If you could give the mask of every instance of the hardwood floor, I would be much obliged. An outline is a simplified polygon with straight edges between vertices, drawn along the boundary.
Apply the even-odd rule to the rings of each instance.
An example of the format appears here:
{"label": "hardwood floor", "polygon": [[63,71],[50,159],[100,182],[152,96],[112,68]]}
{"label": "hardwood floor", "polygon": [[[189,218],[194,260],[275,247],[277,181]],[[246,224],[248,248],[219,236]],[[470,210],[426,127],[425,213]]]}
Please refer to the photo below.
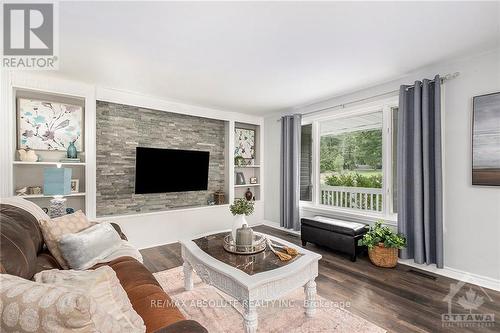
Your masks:
{"label": "hardwood floor", "polygon": [[[307,249],[320,253],[323,257],[319,264],[319,275],[316,279],[318,294],[332,301],[350,302],[350,306],[347,310],[366,319],[391,332],[500,332],[500,292],[466,284],[458,295],[463,295],[471,288],[476,294],[476,304],[484,303],[475,311],[473,307],[472,313],[494,314],[496,322],[493,327],[459,327],[443,328],[441,315],[448,313],[448,304],[443,300],[449,292],[450,284],[458,281],[448,278],[431,274],[401,264],[394,269],[386,269],[378,268],[371,264],[366,256],[359,258],[354,264],[348,257],[308,243]],[[175,243],[142,250],[145,265],[153,272],[169,269],[182,265],[180,243]],[[300,237],[268,226],[257,226],[255,230],[276,236],[298,245],[300,244]],[[458,302],[458,296],[453,299],[452,308],[454,313],[469,313]]]}

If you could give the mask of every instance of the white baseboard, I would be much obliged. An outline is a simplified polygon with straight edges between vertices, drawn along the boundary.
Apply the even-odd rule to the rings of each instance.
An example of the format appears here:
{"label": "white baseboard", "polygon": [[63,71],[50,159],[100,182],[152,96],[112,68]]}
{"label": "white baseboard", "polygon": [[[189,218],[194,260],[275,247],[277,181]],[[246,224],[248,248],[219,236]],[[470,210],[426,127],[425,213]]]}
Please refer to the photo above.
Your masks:
{"label": "white baseboard", "polygon": [[415,263],[412,259],[399,259],[398,262],[405,265],[413,267],[439,275],[451,278],[494,290],[500,291],[500,280],[476,274],[470,273],[449,267],[445,267],[441,269],[437,268],[435,264],[430,265],[420,264]]}
{"label": "white baseboard", "polygon": [[[399,258],[398,262],[405,265],[417,268],[421,270],[430,272],[439,275],[451,278],[494,290],[500,291],[500,280],[476,274],[467,272],[452,268],[448,267],[444,267],[443,269],[439,269],[434,265],[417,264],[413,260],[409,259],[404,260]],[[300,232],[287,229],[280,227],[279,223],[272,221],[267,220],[263,220],[262,224],[280,230],[292,233],[293,234],[300,235]]]}

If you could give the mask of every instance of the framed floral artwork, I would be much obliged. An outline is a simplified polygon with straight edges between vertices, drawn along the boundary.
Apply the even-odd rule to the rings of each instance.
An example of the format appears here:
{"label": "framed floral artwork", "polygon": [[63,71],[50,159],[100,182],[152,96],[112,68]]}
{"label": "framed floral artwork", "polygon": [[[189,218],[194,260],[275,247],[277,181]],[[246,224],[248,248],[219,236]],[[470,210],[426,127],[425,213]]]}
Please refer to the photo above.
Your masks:
{"label": "framed floral artwork", "polygon": [[18,98],[18,149],[24,149],[60,151],[66,151],[70,143],[74,142],[76,148],[79,152],[83,151],[83,140],[82,136],[83,116],[83,110],[82,106],[31,99],[23,98]]}
{"label": "framed floral artwork", "polygon": [[234,156],[240,156],[246,159],[251,159],[255,157],[255,130],[251,129],[235,128],[235,149]]}

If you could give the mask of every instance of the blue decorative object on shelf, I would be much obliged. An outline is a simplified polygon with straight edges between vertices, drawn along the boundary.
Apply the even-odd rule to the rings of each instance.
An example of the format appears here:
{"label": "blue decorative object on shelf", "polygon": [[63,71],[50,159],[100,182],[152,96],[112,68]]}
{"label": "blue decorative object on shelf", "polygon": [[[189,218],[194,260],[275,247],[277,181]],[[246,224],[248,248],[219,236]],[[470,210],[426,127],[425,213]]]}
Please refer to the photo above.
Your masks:
{"label": "blue decorative object on shelf", "polygon": [[66,214],[73,214],[75,212],[74,208],[69,207],[67,208],[66,209]]}
{"label": "blue decorative object on shelf", "polygon": [[50,201],[50,205],[48,215],[52,218],[58,217],[66,214],[66,199],[61,196],[63,196],[71,193],[71,181],[72,169],[68,168],[44,168],[44,195],[51,195],[55,197]]}
{"label": "blue decorative object on shelf", "polygon": [[45,168],[44,173],[44,195],[59,196],[66,195],[71,193],[71,184],[72,168]]}
{"label": "blue decorative object on shelf", "polygon": [[75,145],[73,140],[69,145],[67,151],[67,158],[77,158],[77,149]]}

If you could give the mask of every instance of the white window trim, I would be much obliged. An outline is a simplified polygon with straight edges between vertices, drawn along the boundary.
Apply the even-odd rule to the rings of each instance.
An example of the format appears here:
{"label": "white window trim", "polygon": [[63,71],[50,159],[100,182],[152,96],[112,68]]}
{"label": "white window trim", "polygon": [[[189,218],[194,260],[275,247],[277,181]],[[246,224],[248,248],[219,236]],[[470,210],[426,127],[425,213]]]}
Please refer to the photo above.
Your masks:
{"label": "white window trim", "polygon": [[[392,124],[391,109],[398,106],[398,96],[393,97],[343,108],[328,112],[317,114],[305,115],[302,120],[302,125],[312,124],[312,183],[313,187],[312,196],[312,201],[300,201],[300,209],[306,211],[321,214],[331,215],[335,217],[351,219],[366,222],[374,222],[378,220],[383,220],[388,224],[397,226],[397,214],[393,212],[393,199],[392,201],[393,190],[392,167],[387,167],[392,165]],[[383,131],[382,156],[384,165],[383,170],[383,195],[384,209],[383,213],[365,212],[353,209],[337,208],[319,204],[320,190],[320,176],[319,172],[320,148],[320,122],[370,113],[378,111],[383,111]]]}

